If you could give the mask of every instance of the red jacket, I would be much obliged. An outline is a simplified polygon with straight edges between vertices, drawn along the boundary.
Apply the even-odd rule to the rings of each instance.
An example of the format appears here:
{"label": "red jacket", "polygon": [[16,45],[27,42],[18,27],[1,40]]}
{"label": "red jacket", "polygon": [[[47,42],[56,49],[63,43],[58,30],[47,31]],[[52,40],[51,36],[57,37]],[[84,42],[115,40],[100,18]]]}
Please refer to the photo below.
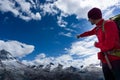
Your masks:
{"label": "red jacket", "polygon": [[[98,42],[95,43],[95,47],[99,48],[101,50],[98,54],[98,60],[99,58],[102,62],[106,63],[106,61],[103,54],[101,53],[104,52],[115,49],[120,49],[119,43],[120,44],[119,40],[119,36],[117,27],[115,23],[116,22],[114,22],[110,20],[105,21],[104,28],[104,32],[102,26],[104,20],[103,19],[101,20],[97,23],[95,28],[90,31],[88,31],[80,35],[80,37],[84,37],[94,35],[96,35],[98,39]],[[109,60],[112,61],[116,60],[120,60],[120,57],[115,56],[111,55],[108,55]]]}

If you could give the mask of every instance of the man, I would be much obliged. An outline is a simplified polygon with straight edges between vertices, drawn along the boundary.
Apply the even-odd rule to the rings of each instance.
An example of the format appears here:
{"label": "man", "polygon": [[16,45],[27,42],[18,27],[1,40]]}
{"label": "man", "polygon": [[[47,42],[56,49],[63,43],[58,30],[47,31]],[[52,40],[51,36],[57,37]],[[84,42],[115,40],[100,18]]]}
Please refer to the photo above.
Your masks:
{"label": "man", "polygon": [[98,42],[96,42],[95,41],[94,46],[100,49],[100,52],[98,52],[98,59],[100,59],[102,63],[102,67],[105,79],[106,80],[120,80],[120,57],[116,56],[117,55],[113,55],[111,54],[115,51],[120,51],[119,48],[120,50],[120,43],[118,30],[116,25],[114,21],[110,20],[106,20],[106,22],[102,17],[102,13],[100,9],[98,8],[92,8],[88,13],[88,18],[92,25],[94,25],[95,23],[96,27],[95,28],[89,31],[83,33],[79,35],[77,35],[77,38],[89,36],[94,35],[96,35],[98,39]]}

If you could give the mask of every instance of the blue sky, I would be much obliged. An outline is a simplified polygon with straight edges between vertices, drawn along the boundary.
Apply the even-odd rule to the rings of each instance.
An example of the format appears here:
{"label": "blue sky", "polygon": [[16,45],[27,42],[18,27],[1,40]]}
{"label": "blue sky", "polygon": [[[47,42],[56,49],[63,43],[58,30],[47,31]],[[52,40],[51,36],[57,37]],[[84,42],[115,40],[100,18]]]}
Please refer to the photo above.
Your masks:
{"label": "blue sky", "polygon": [[93,28],[89,22],[87,20],[87,13],[91,8],[96,7],[100,8],[102,10],[104,19],[107,19],[112,16],[118,14],[120,11],[120,2],[119,0],[115,0],[109,1],[111,0],[105,0],[104,2],[93,0],[41,0],[1,0],[0,3],[0,45],[1,49],[5,49],[10,52],[15,56],[20,58],[24,63],[28,64],[32,64],[36,63],[37,64],[45,62],[46,64],[52,61],[57,64],[58,63],[71,65],[76,65],[79,63],[84,64],[88,61],[90,61],[90,64],[94,63],[98,63],[97,57],[96,53],[100,50],[95,48],[94,49],[93,43],[98,40],[94,36],[80,39],[76,39],[76,35]]}

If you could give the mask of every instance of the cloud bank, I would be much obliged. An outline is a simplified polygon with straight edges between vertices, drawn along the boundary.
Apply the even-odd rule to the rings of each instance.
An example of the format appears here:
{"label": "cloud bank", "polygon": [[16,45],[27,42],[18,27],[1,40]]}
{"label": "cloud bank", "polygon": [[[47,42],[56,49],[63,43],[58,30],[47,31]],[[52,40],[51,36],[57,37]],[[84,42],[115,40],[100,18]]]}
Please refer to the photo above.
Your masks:
{"label": "cloud bank", "polygon": [[31,61],[24,60],[22,61],[24,64],[31,65],[36,65],[36,64],[38,65],[43,64],[41,65],[46,65],[52,62],[53,64],[54,62],[54,67],[58,65],[59,64],[65,65],[63,66],[66,67],[72,66],[80,68],[80,66],[84,65],[85,66],[89,66],[91,64],[99,64],[99,60],[97,58],[97,52],[99,52],[99,49],[97,49],[93,47],[94,41],[96,41],[98,40],[94,37],[96,36],[92,36],[92,37],[85,38],[85,40],[81,41],[74,42],[69,49],[67,48],[68,49],[64,49],[66,50],[66,54],[56,57],[48,57],[44,54],[46,53],[41,53],[37,55],[35,59]]}
{"label": "cloud bank", "polygon": [[54,3],[57,7],[58,8],[63,12],[69,15],[75,14],[77,17],[78,18],[86,18],[86,14],[90,8],[91,9],[93,7],[97,7],[103,9],[101,10],[105,10],[113,6],[117,6],[120,2],[119,0],[114,0],[112,1],[108,0],[102,1],[96,0],[98,1],[94,0],[65,0],[67,1],[61,0],[59,0]]}
{"label": "cloud bank", "polygon": [[11,53],[14,57],[18,57],[21,58],[33,52],[34,48],[34,46],[32,45],[27,45],[27,44],[16,41],[6,41],[0,40],[0,50],[4,49],[5,50]]}
{"label": "cloud bank", "polygon": [[[46,14],[57,15],[59,14],[59,18],[60,16],[65,17],[66,17],[70,15],[76,15],[77,20],[78,19],[83,18],[87,18],[87,17],[86,13],[93,7],[97,7],[102,9],[100,10],[104,10],[103,11],[108,9],[111,10],[111,8],[115,7],[120,8],[120,7],[117,7],[120,5],[120,1],[118,0],[114,0],[110,1],[110,0],[101,1],[97,0],[98,1],[94,0],[53,0],[49,1],[51,0],[46,0],[46,2],[44,3],[40,2],[42,1],[36,0],[1,0],[0,3],[0,12],[4,13],[9,12],[13,13],[15,17],[18,17],[26,21],[33,20],[31,19],[36,20],[41,20],[42,15],[44,17]],[[58,18],[58,23],[63,21],[66,24],[63,19]]]}
{"label": "cloud bank", "polygon": [[[93,37],[84,38],[86,39],[82,40],[72,43],[71,47],[69,48],[65,48],[66,54],[61,55],[56,57],[47,57],[45,53],[41,53],[37,55],[34,59],[35,60],[27,61],[29,60],[25,60],[21,61],[25,64],[30,65],[40,65],[40,64],[44,65],[48,65],[50,63],[54,63],[54,64],[53,68],[57,66],[59,64],[60,64],[64,65],[64,69],[66,67],[72,66],[80,68],[80,66],[84,65],[85,66],[89,66],[91,64],[99,64],[99,60],[97,58],[97,53],[99,50],[93,47],[94,41],[96,41],[98,40],[94,37],[96,36],[91,36]],[[4,49],[11,53],[14,57],[18,57],[21,58],[33,52],[34,50],[34,46],[32,45],[30,45],[16,41],[6,41],[0,40],[0,50]]]}

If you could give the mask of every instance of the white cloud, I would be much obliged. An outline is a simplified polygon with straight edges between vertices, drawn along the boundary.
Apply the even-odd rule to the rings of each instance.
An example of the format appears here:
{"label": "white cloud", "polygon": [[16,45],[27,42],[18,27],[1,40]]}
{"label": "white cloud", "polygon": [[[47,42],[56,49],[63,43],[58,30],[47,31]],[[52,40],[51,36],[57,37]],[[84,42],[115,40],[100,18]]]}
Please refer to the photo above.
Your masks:
{"label": "white cloud", "polygon": [[65,54],[63,55],[62,55],[56,58],[56,61],[62,64],[64,64],[62,62],[66,63],[71,60],[73,60],[72,56],[68,55],[69,54]]}
{"label": "white cloud", "polygon": [[72,37],[72,35],[73,34],[69,33],[60,32],[59,35],[67,36],[68,37]]}
{"label": "white cloud", "polygon": [[53,4],[62,11],[64,11],[62,12],[70,15],[74,14],[78,17],[76,18],[86,18],[87,16],[87,14],[88,10],[89,10],[93,7],[97,7],[102,9],[103,10],[104,10],[110,7],[115,6],[120,2],[119,0],[112,0],[114,1],[107,0],[103,1],[95,0],[58,0]]}
{"label": "white cloud", "polygon": [[22,64],[23,63],[26,65],[34,65],[34,62],[32,61],[22,60]]}
{"label": "white cloud", "polygon": [[[32,3],[28,2],[27,2],[24,0],[17,0],[13,1],[9,0],[1,0],[0,3],[0,11],[3,12],[10,12],[14,14],[16,18],[17,17],[18,17],[24,20],[28,21],[32,19],[36,20],[40,20],[41,18],[41,16],[39,12],[34,12],[36,11],[32,12],[31,9],[32,7],[33,9],[35,5],[34,5],[32,1]],[[17,3],[18,6],[16,6]]]}
{"label": "white cloud", "polygon": [[21,58],[22,57],[31,53],[32,51],[33,53],[34,47],[33,45],[27,45],[27,44],[16,41],[6,41],[0,40],[0,50],[4,49],[11,53],[13,56]]}
{"label": "white cloud", "polygon": [[39,12],[38,12],[35,14],[31,13],[31,18],[35,20],[40,20],[41,18],[41,16]]}
{"label": "white cloud", "polygon": [[19,14],[19,12],[15,7],[15,3],[8,0],[0,0],[0,11],[5,12],[11,12],[16,16],[20,15]]}
{"label": "white cloud", "polygon": [[73,55],[80,56],[78,57],[84,59],[81,61],[84,65],[88,65],[98,63],[99,62],[97,58],[97,52],[99,52],[99,49],[98,49],[93,46],[95,41],[96,41],[98,40],[94,37],[96,36],[90,36],[92,37],[88,37],[81,41],[74,42],[71,47],[70,49],[66,49],[71,56],[75,56]]}
{"label": "white cloud", "polygon": [[30,8],[32,7],[30,3],[25,1],[26,0],[16,0],[16,2],[20,5],[20,9],[24,12],[30,12]]}
{"label": "white cloud", "polygon": [[58,10],[54,9],[55,5],[50,3],[46,3],[42,5],[40,5],[40,7],[43,11],[44,16],[47,12],[48,13],[54,15],[58,13]]}
{"label": "white cloud", "polygon": [[68,23],[62,19],[64,17],[62,16],[66,17],[64,16],[66,15],[62,15],[57,17],[58,21],[59,22],[57,22],[60,27],[66,27]]}
{"label": "white cloud", "polygon": [[[66,27],[65,30],[67,31],[76,33],[76,31],[72,29]],[[71,26],[74,27],[74,26],[75,25]]]}
{"label": "white cloud", "polygon": [[70,53],[72,55],[82,55],[80,56],[85,55],[83,56],[88,55],[94,54],[98,51],[97,50],[94,46],[94,42],[98,40],[96,38],[92,36],[92,37],[85,38],[84,40],[72,43],[72,45],[70,49],[68,49],[68,53]]}
{"label": "white cloud", "polygon": [[37,58],[34,60],[32,62],[37,65],[42,64],[42,65],[46,65],[52,62],[54,63],[54,57],[45,57],[43,58]]}
{"label": "white cloud", "polygon": [[[39,12],[34,13],[34,12],[31,11],[31,8],[33,8],[33,5],[31,3],[27,2],[24,0],[16,0],[16,2],[20,5],[19,9],[20,8],[19,12],[22,11],[21,15],[20,13],[20,18],[24,19],[24,20],[28,21],[32,19],[36,20],[40,20],[41,18],[41,16]],[[39,4],[39,3],[38,2],[38,4]],[[23,13],[24,13],[24,14],[23,15]],[[25,14],[27,15],[24,15]]]}
{"label": "white cloud", "polygon": [[42,59],[46,57],[47,56],[43,53],[38,54],[35,58],[36,59]]}
{"label": "white cloud", "polygon": [[20,18],[26,21],[30,21],[32,19],[30,17],[22,15],[19,15]]}
{"label": "white cloud", "polygon": [[105,12],[104,17],[105,19],[109,19],[109,18],[114,16],[114,13],[113,13],[115,9],[115,7],[111,9],[109,8],[104,11],[104,14]]}

